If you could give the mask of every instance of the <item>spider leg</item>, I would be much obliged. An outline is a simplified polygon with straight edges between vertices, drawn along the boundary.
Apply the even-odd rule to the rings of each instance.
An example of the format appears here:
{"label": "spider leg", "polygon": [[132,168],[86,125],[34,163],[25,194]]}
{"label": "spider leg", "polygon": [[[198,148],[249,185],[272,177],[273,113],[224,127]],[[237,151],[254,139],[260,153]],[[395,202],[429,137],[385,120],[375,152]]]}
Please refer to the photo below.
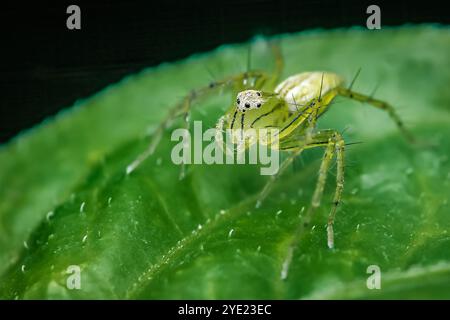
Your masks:
{"label": "spider leg", "polygon": [[324,130],[316,135],[316,138],[320,136],[323,139],[327,138],[326,142],[324,140],[315,144],[314,146],[326,146],[325,152],[323,158],[319,171],[319,175],[313,195],[310,206],[305,217],[303,224],[305,227],[309,225],[311,218],[315,211],[320,205],[323,194],[329,167],[335,155],[336,157],[336,168],[337,172],[336,177],[336,187],[333,199],[331,210],[328,217],[327,232],[327,245],[331,250],[334,246],[334,235],[333,226],[337,208],[341,201],[342,194],[344,183],[344,153],[345,143],[340,133],[333,130]]}
{"label": "spider leg", "polygon": [[386,111],[390,117],[395,123],[407,140],[413,143],[417,143],[415,138],[410,131],[405,128],[403,123],[401,119],[395,109],[388,103],[381,100],[376,99],[371,96],[369,96],[353,91],[350,89],[340,87],[336,89],[338,95],[346,97],[360,102],[367,103],[379,109]]}
{"label": "spider leg", "polygon": [[318,179],[316,185],[311,201],[311,203],[302,221],[296,231],[290,244],[282,266],[281,274],[281,278],[284,279],[288,276],[288,271],[293,255],[295,249],[301,236],[309,226],[314,213],[320,205],[323,194],[327,176],[332,160],[336,156],[337,167],[336,184],[332,205],[328,218],[327,227],[327,244],[330,249],[334,247],[334,235],[333,226],[336,214],[337,208],[341,200],[344,183],[344,150],[345,144],[341,135],[336,130],[324,130],[316,133],[312,136],[312,141],[305,145],[303,141],[299,142],[298,146],[292,145],[291,148],[297,148],[296,151],[298,153],[307,148],[320,147],[326,147],[319,171]]}
{"label": "spider leg", "polygon": [[[259,208],[264,200],[270,192],[274,185],[277,178],[286,170],[296,157],[300,155],[304,148],[308,148],[310,143],[314,142],[314,135],[313,130],[315,129],[319,112],[322,107],[321,103],[318,99],[316,104],[316,101],[303,110],[298,110],[297,113],[292,115],[293,119],[283,128],[290,128],[291,126],[290,133],[296,127],[306,121],[306,125],[304,133],[299,136],[294,134],[293,137],[287,137],[281,132],[284,130],[278,131],[282,134],[279,135],[281,145],[278,147],[283,151],[291,151],[290,155],[283,161],[277,173],[271,176],[261,191],[256,203],[256,208]],[[286,139],[284,142],[281,140]]]}
{"label": "spider leg", "polygon": [[221,116],[217,122],[215,128],[215,142],[216,144],[222,152],[226,155],[234,155],[234,149],[229,147],[226,143],[224,147],[224,143],[223,136],[225,130],[224,129],[229,120],[226,116]]}

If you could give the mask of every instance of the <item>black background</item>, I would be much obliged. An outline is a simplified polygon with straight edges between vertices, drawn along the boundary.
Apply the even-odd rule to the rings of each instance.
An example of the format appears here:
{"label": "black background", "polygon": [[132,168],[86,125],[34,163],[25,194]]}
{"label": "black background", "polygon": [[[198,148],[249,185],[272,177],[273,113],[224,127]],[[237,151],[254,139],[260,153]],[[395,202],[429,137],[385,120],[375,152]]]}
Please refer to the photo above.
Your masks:
{"label": "black background", "polygon": [[[62,1],[48,2],[38,1],[32,4],[22,2],[0,3],[0,25],[2,61],[0,69],[0,143],[7,141],[21,130],[30,127],[63,108],[72,105],[75,100],[88,96],[129,74],[162,62],[181,59],[193,53],[207,51],[225,43],[243,42],[258,34],[267,35],[299,31],[312,28],[331,28],[356,25],[365,26],[367,17],[366,9],[371,3],[381,6],[381,25],[401,25],[407,23],[432,22],[450,24],[450,10],[446,10],[444,1],[424,1],[417,3],[406,1],[346,1],[300,0],[294,1],[236,0],[215,2],[162,0],[152,1],[112,1]],[[81,7],[81,30],[67,30],[66,25],[66,9],[72,3]]]}

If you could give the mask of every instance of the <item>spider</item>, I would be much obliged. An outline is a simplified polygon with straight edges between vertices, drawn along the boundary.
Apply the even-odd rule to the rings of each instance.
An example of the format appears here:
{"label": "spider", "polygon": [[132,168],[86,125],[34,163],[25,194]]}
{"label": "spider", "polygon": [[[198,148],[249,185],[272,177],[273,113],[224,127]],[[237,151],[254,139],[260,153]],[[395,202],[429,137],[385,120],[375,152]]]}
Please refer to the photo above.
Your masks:
{"label": "spider", "polygon": [[[215,81],[203,87],[193,90],[181,100],[179,104],[172,108],[157,129],[152,138],[148,149],[137,157],[127,168],[127,174],[131,173],[149,156],[153,153],[159,142],[164,131],[176,117],[184,117],[185,128],[189,128],[189,112],[194,101],[208,94],[219,90],[228,89],[233,92],[233,103],[226,113],[218,119],[216,126],[217,138],[226,129],[250,129],[274,128],[278,129],[278,150],[289,152],[276,174],[271,176],[257,198],[256,206],[259,207],[269,193],[275,181],[301,152],[306,149],[321,147],[325,149],[312,199],[305,216],[297,231],[285,261],[285,267],[289,264],[297,237],[310,223],[313,213],[320,205],[329,169],[333,159],[336,158],[336,186],[327,224],[327,245],[331,250],[334,246],[334,235],[333,226],[337,209],[341,201],[344,184],[344,157],[345,143],[341,134],[334,129],[316,130],[317,120],[327,111],[336,97],[341,96],[361,102],[386,111],[407,139],[413,142],[414,138],[404,127],[403,123],[393,107],[385,102],[351,90],[359,71],[348,86],[344,87],[344,79],[335,73],[318,71],[300,73],[291,76],[279,83],[284,64],[280,48],[277,43],[271,43],[270,47],[275,60],[275,68],[270,74],[263,71],[252,70],[227,77],[219,81]],[[283,270],[282,277],[286,277],[286,270]],[[184,177],[184,166],[180,175]]]}

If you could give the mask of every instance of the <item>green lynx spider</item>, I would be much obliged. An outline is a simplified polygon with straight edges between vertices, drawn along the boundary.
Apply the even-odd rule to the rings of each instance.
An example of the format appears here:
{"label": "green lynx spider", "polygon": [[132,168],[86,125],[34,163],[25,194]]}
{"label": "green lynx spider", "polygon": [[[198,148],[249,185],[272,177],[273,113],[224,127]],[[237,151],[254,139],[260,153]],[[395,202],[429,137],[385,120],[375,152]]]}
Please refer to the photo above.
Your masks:
{"label": "green lynx spider", "polygon": [[[344,183],[344,152],[345,144],[341,134],[334,129],[315,131],[317,119],[327,111],[334,97],[341,96],[371,105],[387,112],[407,139],[412,141],[413,137],[404,127],[402,122],[392,106],[385,102],[351,90],[355,77],[349,87],[344,87],[342,78],[336,74],[328,72],[305,72],[291,76],[277,85],[283,68],[283,59],[278,45],[272,44],[271,49],[275,58],[275,70],[270,74],[260,71],[249,71],[231,76],[190,92],[180,103],[170,110],[168,115],[155,132],[148,149],[126,168],[128,174],[153,153],[159,142],[163,132],[176,117],[184,117],[185,128],[189,128],[189,113],[193,101],[218,90],[229,89],[234,92],[232,106],[218,121],[216,127],[217,133],[221,135],[223,130],[236,128],[245,129],[251,128],[258,129],[270,127],[279,129],[279,150],[291,152],[289,156],[283,161],[277,174],[270,177],[257,199],[257,207],[268,194],[275,181],[304,149],[324,147],[325,151],[320,167],[316,185],[309,208],[294,238],[285,263],[289,264],[297,237],[309,224],[313,212],[319,207],[324,190],[328,170],[335,155],[337,165],[336,186],[327,225],[327,242],[329,249],[334,247],[333,225],[337,208],[341,200]],[[184,168],[180,175],[184,176]]]}

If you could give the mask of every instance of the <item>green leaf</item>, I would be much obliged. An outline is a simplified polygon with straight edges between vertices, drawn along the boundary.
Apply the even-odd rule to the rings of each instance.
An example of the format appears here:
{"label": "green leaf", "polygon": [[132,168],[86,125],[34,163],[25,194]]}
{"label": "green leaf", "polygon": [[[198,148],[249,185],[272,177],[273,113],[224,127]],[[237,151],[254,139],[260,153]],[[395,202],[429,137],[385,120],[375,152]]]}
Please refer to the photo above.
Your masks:
{"label": "green leaf", "polygon": [[[426,25],[372,31],[357,29],[312,32],[282,36],[280,42],[286,64],[284,76],[307,70],[326,70],[336,72],[350,80],[360,66],[363,70],[353,89],[369,94],[379,84],[375,96],[393,104],[417,138],[437,144],[435,148],[414,147],[406,143],[386,114],[369,106],[342,99],[320,120],[320,127],[341,130],[349,126],[345,136],[347,142],[361,141],[365,143],[348,146],[346,154],[347,167],[343,203],[338,212],[335,226],[336,250],[327,250],[325,226],[334,186],[334,168],[330,171],[323,203],[313,220],[314,228],[304,235],[295,252],[287,280],[281,280],[280,274],[288,246],[300,221],[299,215],[309,204],[323,150],[311,150],[276,182],[275,188],[260,208],[255,210],[255,199],[268,178],[259,174],[259,167],[250,165],[191,165],[186,179],[178,181],[179,168],[170,161],[170,152],[175,143],[170,141],[170,130],[166,132],[155,154],[129,176],[124,169],[137,155],[145,150],[153,130],[171,106],[190,90],[209,82],[208,69],[218,78],[245,70],[247,46],[228,46],[186,60],[149,69],[125,79],[16,138],[0,149],[0,297],[6,299],[49,298],[154,299],[197,298],[201,299],[236,298],[290,299],[307,298],[450,298],[450,225],[448,200],[450,192],[450,90],[450,29]],[[225,93],[197,103],[193,118],[203,120],[203,127],[212,127],[233,97]],[[252,45],[252,66],[270,71],[274,63],[266,42],[258,38]],[[369,290],[366,285],[370,264],[381,268],[381,290]],[[68,267],[75,265],[81,268],[81,290],[67,289]]]}

